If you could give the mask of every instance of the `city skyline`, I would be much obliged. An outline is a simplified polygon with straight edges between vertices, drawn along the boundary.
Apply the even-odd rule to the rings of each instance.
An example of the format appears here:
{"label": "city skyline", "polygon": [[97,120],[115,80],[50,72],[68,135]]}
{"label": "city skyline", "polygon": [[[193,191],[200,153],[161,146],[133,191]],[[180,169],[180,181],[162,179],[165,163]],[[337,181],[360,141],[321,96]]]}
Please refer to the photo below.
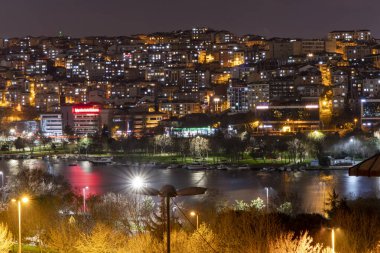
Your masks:
{"label": "city skyline", "polygon": [[291,252],[308,253],[380,253],[380,212],[373,212],[380,204],[380,33],[379,0],[322,0],[316,1],[294,0],[177,1],[169,0],[1,0],[0,5],[0,186],[0,252],[144,253],[171,252],[191,253],[246,252],[271,253]]}
{"label": "city skyline", "polygon": [[306,3],[302,1],[279,1],[275,0],[265,1],[235,1],[234,4],[217,2],[213,0],[203,3],[197,0],[190,3],[171,3],[167,1],[155,2],[149,1],[134,3],[118,0],[107,1],[95,0],[89,5],[86,1],[60,0],[48,2],[41,0],[31,2],[22,0],[3,2],[0,12],[0,21],[4,24],[0,32],[0,37],[47,36],[56,36],[60,30],[67,35],[75,37],[92,36],[101,36],[130,35],[139,33],[168,32],[175,30],[189,29],[193,27],[210,27],[218,30],[225,29],[240,35],[245,34],[257,34],[269,37],[321,38],[329,31],[334,30],[368,29],[372,30],[375,36],[380,33],[380,28],[375,27],[379,20],[376,11],[380,3],[373,1],[367,1],[359,5],[357,1],[345,1],[344,5],[334,2],[324,0],[316,2]]}

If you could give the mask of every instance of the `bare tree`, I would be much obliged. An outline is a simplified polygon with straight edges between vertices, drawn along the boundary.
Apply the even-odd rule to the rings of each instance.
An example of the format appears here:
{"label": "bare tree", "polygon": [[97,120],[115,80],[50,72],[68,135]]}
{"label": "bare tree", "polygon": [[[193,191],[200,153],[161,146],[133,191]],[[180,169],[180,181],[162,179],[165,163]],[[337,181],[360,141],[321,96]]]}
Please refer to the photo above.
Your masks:
{"label": "bare tree", "polygon": [[190,143],[190,151],[193,156],[198,157],[205,158],[203,157],[208,156],[208,153],[210,149],[209,144],[209,140],[203,137],[198,136],[194,138],[193,138]]}
{"label": "bare tree", "polygon": [[152,198],[146,196],[109,193],[107,194],[89,201],[88,205],[91,215],[95,222],[99,222],[112,228],[131,234],[141,231],[146,227],[154,211],[154,204]]}
{"label": "bare tree", "polygon": [[295,162],[297,162],[297,158],[300,162],[303,162],[305,158],[306,152],[306,145],[300,140],[296,138],[287,143],[288,145],[288,149],[289,157]]}
{"label": "bare tree", "polygon": [[154,138],[154,143],[156,148],[156,146],[160,147],[160,152],[163,153],[167,150],[167,148],[171,147],[173,143],[173,141],[171,137],[168,135],[165,134],[161,135],[156,135]]}

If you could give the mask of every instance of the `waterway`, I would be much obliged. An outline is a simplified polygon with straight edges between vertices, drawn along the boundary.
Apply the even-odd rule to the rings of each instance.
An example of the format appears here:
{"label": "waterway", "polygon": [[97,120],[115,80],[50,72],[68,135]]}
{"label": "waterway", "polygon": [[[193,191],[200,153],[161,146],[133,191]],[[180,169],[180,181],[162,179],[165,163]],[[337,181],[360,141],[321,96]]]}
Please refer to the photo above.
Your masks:
{"label": "waterway", "polygon": [[[327,200],[330,192],[334,189],[342,197],[350,199],[361,197],[373,197],[380,198],[380,178],[356,177],[350,177],[347,170],[310,171],[286,172],[266,172],[249,170],[237,171],[208,170],[204,171],[190,171],[182,168],[174,169],[159,169],[152,166],[102,165],[94,165],[87,161],[81,161],[74,164],[66,160],[53,160],[47,161],[39,159],[29,159],[25,160],[6,160],[0,161],[0,167],[6,177],[16,173],[22,168],[43,168],[56,175],[63,175],[78,193],[85,186],[89,186],[89,193],[95,195],[110,192],[122,193],[129,192],[131,178],[137,175],[143,176],[146,180],[146,184],[150,187],[159,188],[166,184],[173,184],[177,189],[192,186],[208,187],[208,196],[222,202],[232,203],[236,200],[250,201],[259,197],[265,201],[267,196],[266,186],[268,190],[268,201],[278,204],[287,200],[299,206],[303,211],[312,212],[321,212],[324,208],[324,204]],[[205,197],[190,197],[196,200]]]}

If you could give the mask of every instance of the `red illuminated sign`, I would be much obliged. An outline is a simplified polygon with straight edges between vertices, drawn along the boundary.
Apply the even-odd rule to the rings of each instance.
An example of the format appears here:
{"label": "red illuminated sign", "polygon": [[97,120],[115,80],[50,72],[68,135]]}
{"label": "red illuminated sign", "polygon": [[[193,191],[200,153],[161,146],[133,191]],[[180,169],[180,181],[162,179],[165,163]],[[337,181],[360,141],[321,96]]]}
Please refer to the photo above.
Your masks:
{"label": "red illuminated sign", "polygon": [[72,113],[75,114],[99,114],[100,112],[100,108],[95,106],[77,106],[72,108]]}

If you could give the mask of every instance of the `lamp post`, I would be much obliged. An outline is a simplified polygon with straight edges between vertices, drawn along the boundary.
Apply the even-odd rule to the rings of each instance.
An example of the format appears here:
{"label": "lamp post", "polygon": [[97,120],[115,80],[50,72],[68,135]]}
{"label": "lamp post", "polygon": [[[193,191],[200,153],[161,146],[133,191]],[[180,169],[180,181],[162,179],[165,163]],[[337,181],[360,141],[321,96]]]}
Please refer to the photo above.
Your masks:
{"label": "lamp post", "polygon": [[335,253],[335,231],[333,227],[331,230],[331,239],[332,243],[331,241],[332,245],[332,253]]}
{"label": "lamp post", "polygon": [[12,199],[12,202],[17,202],[18,210],[18,253],[20,253],[22,252],[21,233],[21,204],[23,203],[27,203],[29,200],[29,198],[24,196],[18,199]]}
{"label": "lamp post", "polygon": [[174,186],[170,185],[166,185],[162,186],[160,190],[148,187],[146,187],[142,185],[142,186],[137,189],[136,187],[136,193],[145,195],[154,196],[159,196],[165,199],[166,205],[166,219],[167,247],[167,253],[170,253],[170,199],[177,196],[190,196],[203,194],[205,193],[207,189],[202,187],[191,187],[185,188],[178,190],[176,190]]}
{"label": "lamp post", "polygon": [[83,194],[83,213],[86,213],[86,192],[89,188],[87,185],[85,188],[84,186],[82,190]]}
{"label": "lamp post", "polygon": [[339,227],[327,227],[327,230],[331,230],[331,252],[334,253],[335,253],[335,234],[336,230],[339,230]]}
{"label": "lamp post", "polygon": [[196,228],[198,231],[199,225],[199,216],[197,212],[193,211],[189,214],[194,217],[195,215],[196,217]]}
{"label": "lamp post", "polygon": [[5,197],[4,194],[4,175],[3,171],[0,171],[2,185],[1,183],[1,192],[2,200],[3,202]]}
{"label": "lamp post", "polygon": [[2,189],[4,186],[4,175],[3,171],[0,171],[1,179],[2,184],[1,185]]}
{"label": "lamp post", "polygon": [[269,188],[267,187],[265,187],[266,193],[266,210],[268,213],[269,205]]}
{"label": "lamp post", "polygon": [[351,143],[352,149],[352,165],[356,164],[355,163],[355,157],[356,149],[357,149],[356,147],[357,143],[355,138],[353,137],[351,137],[349,141]]}

